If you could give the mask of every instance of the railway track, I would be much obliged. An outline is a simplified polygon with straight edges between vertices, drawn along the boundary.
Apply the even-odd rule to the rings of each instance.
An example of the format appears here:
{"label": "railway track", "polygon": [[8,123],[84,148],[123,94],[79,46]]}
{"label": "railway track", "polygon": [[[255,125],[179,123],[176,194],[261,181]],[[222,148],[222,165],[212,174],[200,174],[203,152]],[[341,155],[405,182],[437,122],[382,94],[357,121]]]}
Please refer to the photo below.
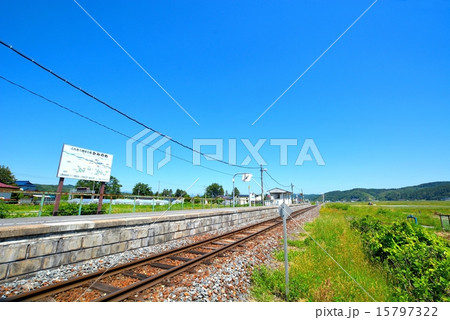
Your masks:
{"label": "railway track", "polygon": [[[157,285],[165,283],[171,278],[181,273],[186,272],[201,264],[206,264],[214,257],[219,256],[253,238],[276,227],[282,223],[281,218],[275,218],[230,232],[188,245],[153,255],[124,264],[72,279],[18,295],[9,297],[3,300],[8,302],[15,301],[111,301],[138,300],[141,292]],[[292,213],[291,218],[298,216],[312,209],[314,207],[307,207]]]}

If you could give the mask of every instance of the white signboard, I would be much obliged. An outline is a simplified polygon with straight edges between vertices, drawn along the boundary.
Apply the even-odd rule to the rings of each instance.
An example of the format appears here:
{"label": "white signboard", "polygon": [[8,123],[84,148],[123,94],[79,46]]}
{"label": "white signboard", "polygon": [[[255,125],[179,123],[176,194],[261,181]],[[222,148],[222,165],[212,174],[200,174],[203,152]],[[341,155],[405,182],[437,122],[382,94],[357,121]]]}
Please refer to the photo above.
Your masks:
{"label": "white signboard", "polygon": [[244,173],[242,176],[242,181],[247,182],[251,181],[253,175],[248,173]]}
{"label": "white signboard", "polygon": [[105,182],[109,182],[111,173],[113,155],[91,150],[64,144],[59,165],[57,176],[61,178],[69,178],[81,180],[87,180]]}
{"label": "white signboard", "polygon": [[282,203],[278,208],[280,216],[283,217],[285,215],[287,219],[293,211],[289,206],[284,203]]}

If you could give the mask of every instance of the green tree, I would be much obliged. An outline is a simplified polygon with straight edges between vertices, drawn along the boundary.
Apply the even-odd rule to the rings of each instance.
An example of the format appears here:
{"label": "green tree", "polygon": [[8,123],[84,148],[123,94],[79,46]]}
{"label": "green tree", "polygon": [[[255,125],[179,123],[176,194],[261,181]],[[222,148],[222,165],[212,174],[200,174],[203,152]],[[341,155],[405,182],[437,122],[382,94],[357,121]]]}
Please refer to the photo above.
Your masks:
{"label": "green tree", "polygon": [[222,186],[216,183],[213,183],[206,188],[206,196],[210,198],[215,198],[220,195],[224,195],[224,190]]}
{"label": "green tree", "polygon": [[9,168],[10,167],[6,166],[0,165],[0,182],[10,185],[14,184],[16,180],[15,176],[13,174]]}
{"label": "green tree", "polygon": [[161,196],[167,197],[171,197],[173,194],[173,193],[172,189],[163,189],[162,193],[161,191]]}
{"label": "green tree", "polygon": [[238,188],[236,186],[234,189],[235,197],[238,197],[240,194],[240,192]]}
{"label": "green tree", "polygon": [[187,195],[187,192],[181,189],[177,189],[175,192],[175,197],[183,197]]}
{"label": "green tree", "polygon": [[[105,184],[105,193],[110,194],[119,194],[121,193],[120,189],[122,186],[117,178],[111,175],[110,180],[109,182]],[[95,181],[84,180],[80,180],[76,183],[75,187],[89,187],[92,191],[92,187],[95,192],[95,193],[99,193],[101,184],[101,182]]]}
{"label": "green tree", "polygon": [[132,194],[135,195],[149,196],[152,195],[151,186],[150,188],[148,184],[141,183],[137,183],[133,188],[132,190]]}

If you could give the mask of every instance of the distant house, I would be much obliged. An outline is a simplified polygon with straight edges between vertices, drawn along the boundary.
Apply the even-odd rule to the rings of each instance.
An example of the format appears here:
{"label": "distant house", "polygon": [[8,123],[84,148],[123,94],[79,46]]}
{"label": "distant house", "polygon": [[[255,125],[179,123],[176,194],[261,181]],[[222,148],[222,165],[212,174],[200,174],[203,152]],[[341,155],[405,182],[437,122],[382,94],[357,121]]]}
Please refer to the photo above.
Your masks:
{"label": "distant house", "polygon": [[236,198],[236,203],[238,203],[240,205],[249,205],[249,202],[250,200],[253,206],[255,202],[259,202],[261,201],[261,196],[254,193],[250,193],[250,195],[244,195],[242,194]]}
{"label": "distant house", "polygon": [[29,181],[16,181],[15,183],[21,190],[26,191],[37,191],[37,187]]}
{"label": "distant house", "polygon": [[94,193],[94,190],[92,190],[88,187],[78,187],[71,189],[70,192],[75,193]]}
{"label": "distant house", "polygon": [[249,200],[249,196],[248,195],[244,195],[242,194],[238,196],[237,195],[235,202],[240,205],[248,205]]}
{"label": "distant house", "polygon": [[228,196],[220,195],[216,197],[223,200],[223,204],[227,206],[230,205],[231,205],[232,201],[231,202],[232,198],[233,197]]}
{"label": "distant house", "polygon": [[69,200],[71,200],[73,196],[74,197],[78,198],[80,196],[76,194],[84,194],[84,195],[88,194],[92,194],[91,199],[94,199],[95,190],[92,190],[88,187],[76,187],[72,189],[70,189],[69,198]]}
{"label": "distant house", "polygon": [[291,194],[293,194],[289,191],[278,188],[274,188],[268,191],[270,195],[272,205],[277,205],[277,206],[283,203],[285,203],[289,205],[292,204]]}
{"label": "distant house", "polygon": [[0,182],[0,199],[3,200],[7,200],[11,199],[11,195],[13,191],[17,191],[21,189],[20,188],[16,186],[13,186],[5,184]]}

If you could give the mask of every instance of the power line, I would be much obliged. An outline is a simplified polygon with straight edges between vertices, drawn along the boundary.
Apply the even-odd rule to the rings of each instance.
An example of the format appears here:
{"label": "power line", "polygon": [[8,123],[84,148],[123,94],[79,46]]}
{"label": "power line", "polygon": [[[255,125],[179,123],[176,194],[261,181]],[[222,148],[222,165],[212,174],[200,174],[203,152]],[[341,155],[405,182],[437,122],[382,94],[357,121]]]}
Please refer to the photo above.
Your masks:
{"label": "power line", "polygon": [[230,166],[238,167],[248,169],[260,169],[260,167],[256,167],[246,166],[236,164],[232,164],[220,159],[215,158],[203,153],[188,146],[148,126],[142,122],[136,119],[122,111],[112,106],[106,102],[100,99],[64,78],[54,72],[36,61],[17,50],[11,46],[0,40],[0,44],[8,48],[25,59],[31,62],[40,68],[49,73],[70,86],[86,95],[91,98],[102,104],[111,110],[136,123],[156,133],[162,137],[164,137],[186,149],[204,156],[206,158],[226,164]]}
{"label": "power line", "polygon": [[[130,136],[115,129],[86,116],[59,103],[46,97],[31,90],[23,86],[0,75],[0,79],[1,79],[15,86],[20,88],[25,91],[42,99],[78,116],[95,124],[104,128],[127,138],[127,139],[131,139],[137,142],[140,141]],[[206,169],[220,173],[226,175],[232,176],[232,174],[228,173],[208,167],[200,164],[199,166]],[[190,161],[181,157],[171,154],[173,157],[188,163],[192,163]],[[165,154],[164,151],[149,145],[148,147]]]}
{"label": "power line", "polygon": [[280,183],[275,179],[272,177],[268,171],[265,171],[270,178],[277,184],[283,187],[289,188],[291,186],[289,185],[284,185]]}

